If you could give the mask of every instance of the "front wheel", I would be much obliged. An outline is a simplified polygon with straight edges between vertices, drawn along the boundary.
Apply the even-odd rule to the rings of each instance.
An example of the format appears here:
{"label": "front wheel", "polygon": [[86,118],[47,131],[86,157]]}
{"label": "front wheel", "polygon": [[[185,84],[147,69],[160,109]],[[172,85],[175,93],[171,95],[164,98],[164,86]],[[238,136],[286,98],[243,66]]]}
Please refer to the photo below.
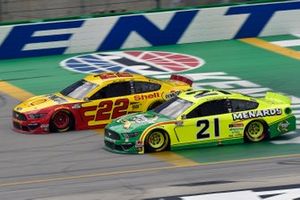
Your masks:
{"label": "front wheel", "polygon": [[71,130],[73,122],[73,117],[72,119],[71,114],[70,112],[65,110],[62,110],[57,112],[52,116],[50,124],[51,130],[51,131],[56,132],[65,132]]}
{"label": "front wheel", "polygon": [[252,121],[246,126],[245,131],[245,138],[247,141],[254,142],[259,142],[265,139],[267,136],[268,135],[266,125],[261,121]]}
{"label": "front wheel", "polygon": [[166,150],[169,144],[169,138],[167,134],[167,133],[164,132],[159,130],[155,130],[151,132],[150,132],[147,137],[146,140],[146,150],[149,152],[158,152]]}

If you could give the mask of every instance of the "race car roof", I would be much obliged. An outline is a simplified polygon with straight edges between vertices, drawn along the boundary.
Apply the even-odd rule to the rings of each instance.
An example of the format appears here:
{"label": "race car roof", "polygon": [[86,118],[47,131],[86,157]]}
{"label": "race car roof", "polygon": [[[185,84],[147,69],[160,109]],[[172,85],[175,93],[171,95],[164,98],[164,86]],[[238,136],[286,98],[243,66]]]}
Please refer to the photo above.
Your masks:
{"label": "race car roof", "polygon": [[206,101],[209,100],[227,98],[238,98],[245,99],[249,99],[251,98],[242,94],[221,90],[217,90],[211,89],[209,90],[195,90],[184,92],[179,95],[180,98],[185,99],[192,102]]}
{"label": "race car roof", "polygon": [[109,81],[126,80],[137,79],[141,80],[142,79],[147,79],[147,78],[141,75],[132,73],[124,72],[104,72],[104,73],[89,75],[84,78],[86,80],[90,82],[96,83],[99,84],[102,82]]}

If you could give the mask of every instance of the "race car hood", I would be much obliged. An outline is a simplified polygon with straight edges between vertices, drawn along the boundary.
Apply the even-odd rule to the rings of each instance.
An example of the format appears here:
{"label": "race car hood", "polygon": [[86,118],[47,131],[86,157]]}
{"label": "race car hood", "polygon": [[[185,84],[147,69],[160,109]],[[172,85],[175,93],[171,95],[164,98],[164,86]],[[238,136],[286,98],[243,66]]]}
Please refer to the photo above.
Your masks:
{"label": "race car hood", "polygon": [[119,133],[124,133],[128,134],[132,133],[141,132],[147,128],[148,127],[156,123],[173,120],[172,119],[164,115],[159,114],[152,111],[149,111],[145,113],[137,113],[124,116],[112,121],[109,125],[106,126],[106,128]]}
{"label": "race car hood", "polygon": [[51,107],[56,105],[60,105],[70,103],[75,103],[80,101],[78,100],[67,97],[64,96],[59,93],[54,93],[56,94],[50,94],[38,96],[33,97],[28,99],[17,105],[14,109],[15,111],[24,113],[25,112],[29,112],[42,109]]}

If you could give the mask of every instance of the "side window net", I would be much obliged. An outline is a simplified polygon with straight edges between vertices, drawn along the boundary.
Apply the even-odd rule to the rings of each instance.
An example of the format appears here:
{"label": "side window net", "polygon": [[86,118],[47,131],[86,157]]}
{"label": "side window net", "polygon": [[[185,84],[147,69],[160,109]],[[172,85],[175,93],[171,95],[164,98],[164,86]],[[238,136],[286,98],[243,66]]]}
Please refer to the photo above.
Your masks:
{"label": "side window net", "polygon": [[138,81],[136,82],[134,82],[134,86],[135,92],[136,94],[141,93],[156,91],[160,89],[161,87],[161,85],[159,84],[146,82]]}
{"label": "side window net", "polygon": [[258,107],[258,103],[253,101],[243,100],[233,99],[231,100],[232,112],[236,112],[255,109]]}
{"label": "side window net", "polygon": [[105,98],[109,98],[121,96],[126,96],[131,94],[130,83],[128,82],[120,82],[118,83],[113,83],[101,89],[97,92],[91,97],[90,96],[90,100],[101,99]]}
{"label": "side window net", "polygon": [[226,100],[222,100],[224,99],[220,100],[215,100],[203,103],[189,113],[187,114],[186,118],[191,118],[207,116],[222,114],[228,113],[228,109]]}

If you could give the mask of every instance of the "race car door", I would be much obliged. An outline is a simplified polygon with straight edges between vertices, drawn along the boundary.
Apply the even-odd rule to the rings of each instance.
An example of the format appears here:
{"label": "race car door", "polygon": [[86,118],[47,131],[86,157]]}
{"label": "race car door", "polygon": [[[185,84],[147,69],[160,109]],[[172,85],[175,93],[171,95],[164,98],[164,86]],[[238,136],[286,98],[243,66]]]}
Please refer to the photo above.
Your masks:
{"label": "race car door", "polygon": [[128,80],[124,82],[118,82],[112,83],[102,88],[89,98],[89,102],[82,104],[83,107],[88,108],[83,114],[87,121],[87,126],[91,128],[100,126],[101,127],[109,123],[111,120],[126,114],[132,110],[130,103],[133,98],[133,94],[131,84]]}
{"label": "race car door", "polygon": [[200,105],[186,115],[182,125],[176,127],[175,130],[177,137],[179,141],[178,145],[185,144],[189,144],[208,143],[215,142],[227,137],[226,133],[227,133],[228,128],[227,128],[231,120],[231,114],[229,113],[228,104],[229,104],[228,100],[223,99],[219,100],[214,100],[206,102]]}
{"label": "race car door", "polygon": [[159,91],[161,87],[161,85],[157,83],[154,83],[142,81],[133,81],[134,91],[135,94],[133,103],[132,101],[133,109],[136,112],[140,112],[152,109],[160,103],[162,99],[161,95]]}

